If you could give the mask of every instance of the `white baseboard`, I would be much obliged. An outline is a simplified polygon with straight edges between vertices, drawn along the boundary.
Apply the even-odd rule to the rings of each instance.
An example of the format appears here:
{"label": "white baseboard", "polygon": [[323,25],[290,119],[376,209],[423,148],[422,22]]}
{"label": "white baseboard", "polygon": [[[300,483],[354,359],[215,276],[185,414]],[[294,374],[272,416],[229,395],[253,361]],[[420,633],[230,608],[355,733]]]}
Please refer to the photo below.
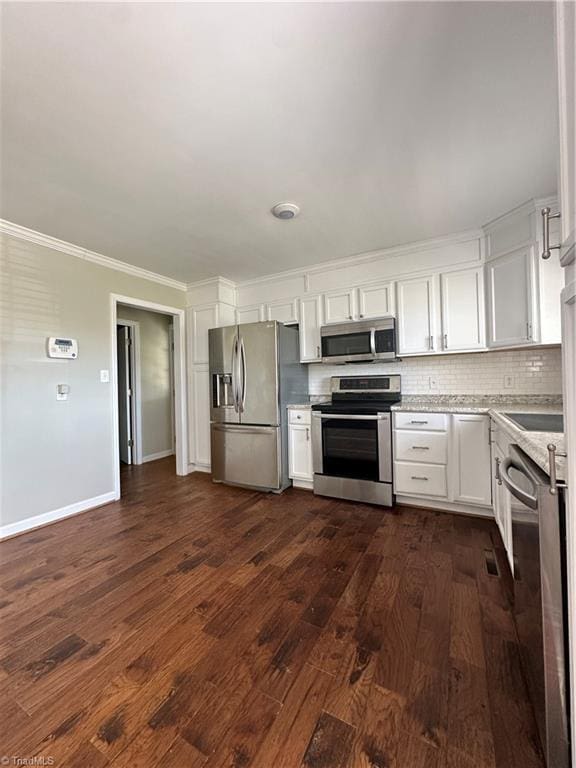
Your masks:
{"label": "white baseboard", "polygon": [[115,494],[113,491],[88,499],[42,514],[27,518],[21,521],[6,525],[0,527],[0,539],[8,538],[31,530],[89,510],[111,502],[115,500]]}
{"label": "white baseboard", "polygon": [[188,469],[189,473],[196,472],[200,472],[211,473],[211,466],[206,464],[198,463],[190,463]]}
{"label": "white baseboard", "polygon": [[145,463],[161,459],[170,456],[174,455],[174,451],[170,449],[152,454],[150,454],[142,457],[141,463]]}
{"label": "white baseboard", "polygon": [[401,505],[426,508],[441,511],[457,513],[489,518],[494,518],[493,508],[488,507],[469,505],[443,500],[436,501],[431,499],[400,495],[396,495],[395,499],[397,504]]}
{"label": "white baseboard", "polygon": [[312,491],[313,489],[313,481],[308,481],[293,479],[292,481],[293,487],[300,489]]}

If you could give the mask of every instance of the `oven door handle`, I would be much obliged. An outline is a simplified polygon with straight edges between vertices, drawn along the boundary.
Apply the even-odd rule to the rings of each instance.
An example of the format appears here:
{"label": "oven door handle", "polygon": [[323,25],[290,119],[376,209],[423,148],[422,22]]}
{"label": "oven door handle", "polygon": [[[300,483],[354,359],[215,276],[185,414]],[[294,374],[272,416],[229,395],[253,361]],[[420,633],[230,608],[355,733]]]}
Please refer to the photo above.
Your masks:
{"label": "oven door handle", "polygon": [[512,482],[508,474],[508,469],[513,468],[522,473],[525,477],[529,477],[523,471],[521,466],[510,457],[507,457],[502,460],[500,467],[500,477],[503,484],[514,497],[530,508],[536,510],[538,507],[538,499],[525,491]]}
{"label": "oven door handle", "polygon": [[387,413],[371,415],[348,415],[340,414],[318,413],[313,413],[314,417],[322,419],[331,419],[354,420],[371,420],[375,421],[389,419],[391,415]]}

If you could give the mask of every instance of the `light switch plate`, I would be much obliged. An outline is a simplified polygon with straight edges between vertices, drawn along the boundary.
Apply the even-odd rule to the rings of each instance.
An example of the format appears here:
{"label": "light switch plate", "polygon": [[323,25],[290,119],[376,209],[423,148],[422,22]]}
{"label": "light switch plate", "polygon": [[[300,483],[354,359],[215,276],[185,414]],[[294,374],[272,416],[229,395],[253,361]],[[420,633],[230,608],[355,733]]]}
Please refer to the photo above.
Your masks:
{"label": "light switch plate", "polygon": [[109,383],[110,379],[109,372],[109,370],[100,370],[100,382],[103,383]]}

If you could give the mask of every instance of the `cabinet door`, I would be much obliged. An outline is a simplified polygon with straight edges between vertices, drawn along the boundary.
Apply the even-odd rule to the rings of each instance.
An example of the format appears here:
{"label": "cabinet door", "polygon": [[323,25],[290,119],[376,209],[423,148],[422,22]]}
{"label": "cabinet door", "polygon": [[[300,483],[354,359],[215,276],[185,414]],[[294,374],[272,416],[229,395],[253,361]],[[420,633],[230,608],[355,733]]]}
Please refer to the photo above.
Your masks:
{"label": "cabinet door", "polygon": [[354,290],[348,290],[328,293],[324,295],[324,315],[326,324],[343,322],[353,320],[355,316]]}
{"label": "cabinet door", "polygon": [[208,330],[219,325],[216,304],[212,305],[188,310],[191,314],[191,325],[192,335],[191,339],[192,353],[192,362],[196,364],[199,363],[208,363]]}
{"label": "cabinet door", "polygon": [[245,307],[236,309],[236,318],[238,324],[257,322],[264,320],[264,307],[261,305],[255,305],[253,306]]}
{"label": "cabinet door", "polygon": [[488,346],[493,347],[527,344],[532,342],[532,291],[531,248],[523,248],[504,255],[486,264],[488,289]]}
{"label": "cabinet door", "polygon": [[449,273],[441,275],[442,318],[442,348],[446,351],[457,351],[481,349],[485,347],[485,311],[482,268],[475,268]]}
{"label": "cabinet door", "polygon": [[298,304],[297,300],[288,300],[286,301],[276,302],[268,304],[266,309],[267,320],[275,320],[284,324],[296,324],[298,321]]}
{"label": "cabinet door", "polygon": [[417,354],[435,351],[436,347],[435,341],[436,325],[435,319],[436,301],[435,281],[433,276],[403,280],[397,282],[398,314],[398,340],[399,354]]}
{"label": "cabinet door", "polygon": [[394,283],[386,283],[384,284],[360,287],[358,290],[359,308],[359,318],[363,319],[376,318],[393,315],[395,310],[394,303]]}
{"label": "cabinet door", "polygon": [[489,438],[489,417],[485,415],[458,414],[452,416],[453,462],[452,482],[453,486],[453,500],[465,503],[491,506],[492,502],[491,487],[491,458]]}
{"label": "cabinet door", "polygon": [[321,360],[321,348],[320,329],[322,322],[320,296],[301,298],[300,305],[300,318],[299,327],[300,349],[300,358],[302,362],[313,362]]}
{"label": "cabinet door", "polygon": [[209,372],[207,366],[203,366],[194,370],[193,374],[194,406],[195,453],[195,459],[196,463],[204,466],[209,467],[211,462],[210,453],[210,399]]}
{"label": "cabinet door", "polygon": [[306,426],[292,425],[289,428],[289,478],[308,481],[313,481],[311,444],[310,437],[310,427]]}

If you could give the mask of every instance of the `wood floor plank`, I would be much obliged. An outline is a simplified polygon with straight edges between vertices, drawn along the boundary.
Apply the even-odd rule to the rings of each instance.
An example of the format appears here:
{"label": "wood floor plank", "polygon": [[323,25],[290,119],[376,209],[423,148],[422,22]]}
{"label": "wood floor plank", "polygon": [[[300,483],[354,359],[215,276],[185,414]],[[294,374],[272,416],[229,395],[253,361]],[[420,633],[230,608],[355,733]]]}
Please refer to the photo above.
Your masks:
{"label": "wood floor plank", "polygon": [[355,729],[350,725],[323,711],[317,723],[303,758],[302,765],[308,768],[343,768],[347,765],[355,734]]}
{"label": "wood floor plank", "polygon": [[[0,544],[0,719],[3,725],[2,751],[33,758],[51,755],[57,765],[126,768],[137,765],[165,768],[298,768],[543,768],[536,728],[518,661],[518,644],[510,603],[511,579],[495,522],[407,507],[386,509],[316,496],[293,488],[278,496],[213,483],[207,474],[176,477],[173,458],[122,469],[122,500]],[[486,567],[487,552],[496,567]]]}

